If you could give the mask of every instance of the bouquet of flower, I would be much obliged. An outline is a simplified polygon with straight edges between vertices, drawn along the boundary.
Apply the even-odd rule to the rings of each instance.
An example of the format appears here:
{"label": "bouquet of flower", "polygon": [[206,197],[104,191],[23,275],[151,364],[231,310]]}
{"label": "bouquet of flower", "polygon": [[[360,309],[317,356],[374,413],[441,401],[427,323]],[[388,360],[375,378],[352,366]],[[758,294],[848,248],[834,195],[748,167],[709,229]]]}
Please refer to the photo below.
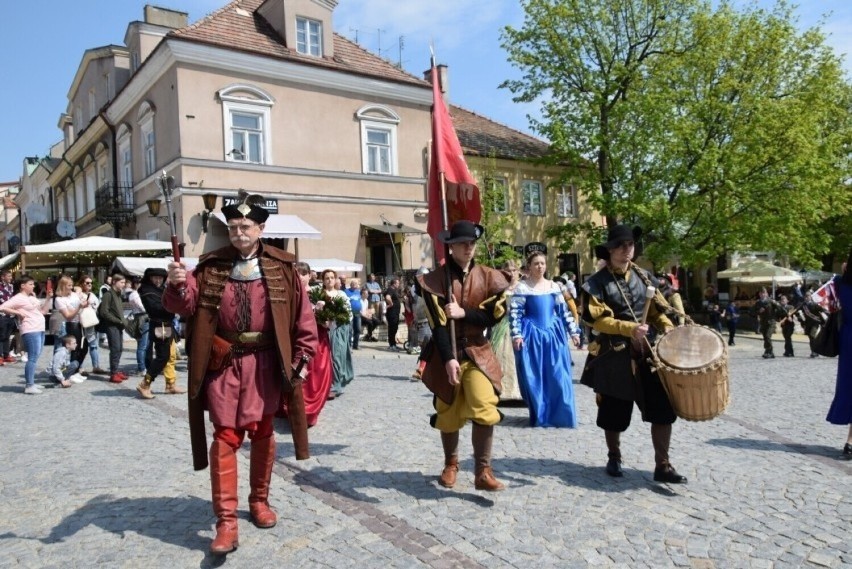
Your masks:
{"label": "bouquet of flower", "polygon": [[323,325],[329,322],[331,322],[338,326],[344,325],[349,323],[351,319],[351,312],[347,298],[343,295],[339,295],[332,297],[328,295],[322,287],[315,287],[310,289],[309,294],[309,298],[314,307],[314,314],[317,322]]}

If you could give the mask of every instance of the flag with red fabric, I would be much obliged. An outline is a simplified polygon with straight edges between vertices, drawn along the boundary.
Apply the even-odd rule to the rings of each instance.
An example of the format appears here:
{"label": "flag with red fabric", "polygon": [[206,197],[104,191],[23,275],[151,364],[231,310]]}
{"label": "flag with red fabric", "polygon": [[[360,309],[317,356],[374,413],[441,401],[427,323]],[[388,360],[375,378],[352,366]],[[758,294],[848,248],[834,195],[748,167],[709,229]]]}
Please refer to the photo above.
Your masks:
{"label": "flag with red fabric", "polygon": [[428,188],[428,202],[429,212],[427,231],[432,238],[436,261],[443,259],[444,247],[437,239],[437,234],[444,229],[441,178],[443,172],[446,192],[447,227],[451,227],[454,222],[464,219],[478,224],[481,218],[481,207],[479,189],[465,162],[461,146],[441,93],[438,71],[433,59],[431,71],[433,91],[432,126],[432,149]]}

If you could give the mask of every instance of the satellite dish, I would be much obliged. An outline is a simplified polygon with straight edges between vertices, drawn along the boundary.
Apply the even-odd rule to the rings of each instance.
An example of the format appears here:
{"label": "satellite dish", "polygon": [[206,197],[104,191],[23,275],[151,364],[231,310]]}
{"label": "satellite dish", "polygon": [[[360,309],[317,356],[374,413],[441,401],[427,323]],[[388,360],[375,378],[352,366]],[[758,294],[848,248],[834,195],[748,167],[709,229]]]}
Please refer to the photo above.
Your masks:
{"label": "satellite dish", "polygon": [[59,220],[56,225],[56,231],[59,236],[64,237],[74,237],[76,231],[75,226],[73,223],[67,220]]}

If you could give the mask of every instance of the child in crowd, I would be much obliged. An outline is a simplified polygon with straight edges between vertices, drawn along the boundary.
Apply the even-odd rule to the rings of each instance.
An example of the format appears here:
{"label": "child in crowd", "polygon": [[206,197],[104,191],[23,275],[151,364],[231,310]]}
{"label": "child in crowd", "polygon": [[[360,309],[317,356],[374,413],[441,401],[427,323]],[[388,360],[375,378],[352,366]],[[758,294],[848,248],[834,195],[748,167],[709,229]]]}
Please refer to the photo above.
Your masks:
{"label": "child in crowd", "polygon": [[87,379],[77,372],[80,362],[71,359],[71,353],[75,351],[77,346],[77,341],[74,335],[68,334],[60,338],[60,347],[55,350],[48,372],[51,380],[66,388],[76,383],[81,383]]}

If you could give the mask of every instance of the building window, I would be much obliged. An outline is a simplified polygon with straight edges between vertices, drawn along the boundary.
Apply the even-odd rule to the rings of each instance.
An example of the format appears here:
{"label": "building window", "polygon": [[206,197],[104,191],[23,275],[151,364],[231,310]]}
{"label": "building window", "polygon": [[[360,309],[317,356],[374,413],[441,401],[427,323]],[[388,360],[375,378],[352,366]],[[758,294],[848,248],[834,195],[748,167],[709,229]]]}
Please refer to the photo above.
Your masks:
{"label": "building window", "polygon": [[576,188],[573,184],[565,186],[561,186],[557,193],[557,203],[556,201],[557,215],[560,217],[576,217],[577,213],[577,207]]}
{"label": "building window", "polygon": [[263,163],[262,142],[263,138],[262,119],[262,114],[234,111],[230,112],[231,123],[231,140],[232,144],[231,155],[231,160],[257,163]]}
{"label": "building window", "polygon": [[155,173],[157,164],[156,159],[156,137],[154,123],[155,109],[151,103],[145,100],[140,107],[137,119],[141,136],[141,145],[143,152],[144,175],[147,177]]}
{"label": "building window", "polygon": [[486,182],[493,198],[493,212],[503,214],[508,213],[509,196],[508,193],[508,184],[506,178],[488,178]]}
{"label": "building window", "polygon": [[85,176],[85,186],[78,189],[76,204],[78,214],[77,218],[83,217],[85,213],[94,209],[94,198],[88,203],[89,195],[93,197],[95,192],[96,176],[94,165],[91,165]]}
{"label": "building window", "polygon": [[362,162],[362,172],[371,174],[394,175],[398,174],[397,129],[400,117],[389,108],[378,105],[368,105],[360,109],[356,114],[361,124]]}
{"label": "building window", "polygon": [[118,147],[119,165],[119,182],[123,185],[127,186],[132,185],[133,181],[132,166],[132,156],[130,135],[128,130],[127,136],[123,139],[119,139]]}
{"label": "building window", "polygon": [[322,24],[318,21],[300,17],[296,19],[297,37],[297,51],[302,54],[320,57],[322,54]]}
{"label": "building window", "polygon": [[90,120],[94,118],[96,114],[97,110],[96,98],[95,89],[91,88],[88,94],[89,114]]}
{"label": "building window", "polygon": [[523,213],[527,215],[543,215],[542,187],[542,183],[537,181],[523,180],[522,186]]}
{"label": "building window", "polygon": [[226,161],[262,164],[271,164],[271,108],[274,103],[273,98],[263,90],[247,85],[233,85],[218,92],[223,108],[223,118]]}
{"label": "building window", "polygon": [[153,126],[153,121],[141,125],[142,138],[143,142],[144,162],[144,168],[145,176],[151,176],[156,170],[156,156],[155,149],[156,141]]}
{"label": "building window", "polygon": [[385,128],[365,127],[366,141],[366,165],[365,172],[369,173],[388,174],[392,174],[391,165],[391,131]]}

